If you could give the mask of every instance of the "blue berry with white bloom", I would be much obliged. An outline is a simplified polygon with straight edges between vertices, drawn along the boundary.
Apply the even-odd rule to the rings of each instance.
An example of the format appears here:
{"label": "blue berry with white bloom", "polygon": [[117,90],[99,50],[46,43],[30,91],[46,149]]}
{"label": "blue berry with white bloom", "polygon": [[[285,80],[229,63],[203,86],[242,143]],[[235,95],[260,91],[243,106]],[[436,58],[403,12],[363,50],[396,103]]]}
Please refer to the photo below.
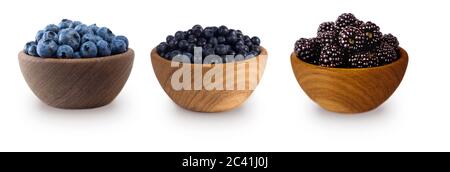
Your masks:
{"label": "blue berry with white bloom", "polygon": [[73,29],[69,28],[62,30],[59,34],[59,39],[58,41],[60,45],[67,45],[71,46],[73,50],[78,50],[80,46],[81,38],[79,34]]}
{"label": "blue berry with white bloom", "polygon": [[98,50],[96,44],[90,41],[83,43],[80,49],[81,56],[84,58],[88,58],[97,57]]}
{"label": "blue berry with white bloom", "polygon": [[110,56],[112,51],[110,45],[107,41],[101,40],[99,41],[98,41],[96,45],[98,50],[98,55],[99,57]]}
{"label": "blue berry with white bloom", "polygon": [[112,40],[115,36],[111,30],[105,27],[102,27],[98,29],[96,33],[99,36],[106,41],[111,42]]}
{"label": "blue berry with white bloom", "polygon": [[112,54],[119,54],[123,53],[127,51],[126,43],[122,40],[118,39],[114,39],[111,43]]}
{"label": "blue berry with white bloom", "polygon": [[37,54],[41,57],[50,58],[55,57],[57,51],[59,46],[58,45],[54,40],[41,40],[37,45]]}
{"label": "blue berry with white bloom", "polygon": [[57,51],[56,56],[59,58],[72,58],[74,54],[74,52],[71,46],[65,45],[63,45],[59,47]]}

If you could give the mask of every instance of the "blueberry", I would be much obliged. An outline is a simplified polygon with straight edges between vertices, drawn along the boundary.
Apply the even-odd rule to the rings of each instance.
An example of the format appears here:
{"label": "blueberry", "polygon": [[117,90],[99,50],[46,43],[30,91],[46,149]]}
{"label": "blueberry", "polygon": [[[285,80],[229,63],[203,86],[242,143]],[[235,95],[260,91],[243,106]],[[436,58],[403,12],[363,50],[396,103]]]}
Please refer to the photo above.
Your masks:
{"label": "blueberry", "polygon": [[259,55],[261,51],[260,46],[254,45],[253,44],[250,48],[250,52],[251,51],[257,52],[257,55]]}
{"label": "blueberry", "polygon": [[60,45],[67,45],[71,46],[74,51],[75,49],[75,51],[79,49],[81,42],[81,38],[79,34],[74,29],[68,28],[69,29],[64,29],[59,33],[59,37],[58,41]]}
{"label": "blueberry", "polygon": [[47,58],[55,57],[56,53],[58,49],[58,44],[53,40],[41,40],[37,45],[37,54],[41,57],[49,57]]}
{"label": "blueberry", "polygon": [[203,29],[201,25],[196,25],[194,26],[193,26],[192,30],[192,34],[196,36],[197,37],[201,36],[201,35],[203,31]]}
{"label": "blueberry", "polygon": [[188,48],[189,44],[189,42],[185,40],[182,40],[178,42],[178,48],[184,50],[186,50]]}
{"label": "blueberry", "polygon": [[81,54],[78,50],[77,52],[74,52],[73,57],[75,59],[80,59],[81,58]]}
{"label": "blueberry", "polygon": [[47,32],[49,31],[53,32],[58,33],[60,29],[59,28],[57,25],[53,24],[50,24],[46,26],[44,30]]}
{"label": "blueberry", "polygon": [[171,35],[170,35],[166,37],[166,41],[167,43],[173,40],[175,40],[175,37]]}
{"label": "blueberry", "polygon": [[38,56],[36,50],[37,46],[36,48],[37,45],[36,42],[33,41],[31,42],[26,43],[26,44],[23,51],[25,52],[23,53],[25,53],[32,56]]}
{"label": "blueberry", "polygon": [[215,37],[211,37],[208,42],[210,44],[214,45],[214,46],[218,44],[218,39]]}
{"label": "blueberry", "polygon": [[87,25],[83,24],[79,24],[81,25],[78,25],[73,29],[78,32],[80,36],[82,36],[86,34],[94,34],[94,32],[90,29],[89,29]]}
{"label": "blueberry", "polygon": [[27,53],[28,48],[33,45],[36,45],[36,42],[32,41],[31,42],[27,42],[24,47],[23,51],[26,53]]}
{"label": "blueberry", "polygon": [[216,46],[215,49],[215,53],[219,55],[226,55],[229,49],[228,46],[227,46],[223,44],[220,44]]}
{"label": "blueberry", "polygon": [[64,29],[69,28],[72,22],[73,21],[66,19],[65,19],[61,20],[61,21],[58,25],[58,26],[60,30]]}
{"label": "blueberry", "polygon": [[84,42],[90,41],[96,43],[101,40],[103,40],[102,38],[93,34],[86,34],[82,36],[81,43],[86,43]]}
{"label": "blueberry", "polygon": [[57,42],[58,40],[58,34],[55,32],[51,31],[47,31],[42,35],[41,40],[52,40]]}
{"label": "blueberry", "polygon": [[256,45],[260,45],[260,39],[259,38],[255,36],[256,37],[252,37],[251,40],[251,42]]}
{"label": "blueberry", "polygon": [[96,57],[98,52],[96,44],[90,41],[83,43],[80,49],[80,53],[81,57],[88,58]]}
{"label": "blueberry", "polygon": [[119,54],[123,53],[127,51],[126,43],[123,41],[118,39],[114,39],[111,43],[111,47],[112,53],[113,55],[118,54]]}
{"label": "blueberry", "polygon": [[95,35],[96,31],[100,28],[95,24],[91,24],[93,25],[89,25],[88,27],[91,31],[92,29],[92,31]]}
{"label": "blueberry", "polygon": [[28,47],[27,51],[26,51],[28,55],[35,56],[39,56],[37,53],[37,45],[30,45],[32,46]]}
{"label": "blueberry", "polygon": [[114,37],[115,36],[111,30],[105,27],[102,27],[98,29],[96,33],[99,36],[106,41],[111,42]]}
{"label": "blueberry", "polygon": [[126,44],[127,49],[128,49],[129,43],[128,39],[126,39],[128,38],[122,35],[120,35],[113,38],[114,39],[118,39],[124,41]]}
{"label": "blueberry", "polygon": [[73,29],[77,26],[81,24],[83,24],[79,21],[74,21],[70,24],[69,28],[72,28]]}
{"label": "blueberry", "polygon": [[181,54],[185,56],[186,56],[190,59],[193,59],[193,54],[188,52],[184,52],[184,53]]}
{"label": "blueberry", "polygon": [[226,26],[220,26],[218,30],[218,35],[222,36],[226,36],[227,35],[229,30],[228,29]]}
{"label": "blueberry", "polygon": [[97,45],[98,55],[100,57],[109,56],[111,55],[111,51],[112,51],[110,46],[109,43],[103,40],[101,40],[97,42],[96,47]]}
{"label": "blueberry", "polygon": [[74,51],[73,50],[71,46],[65,45],[63,45],[59,47],[57,51],[56,56],[59,58],[72,58],[73,56]]}
{"label": "blueberry", "polygon": [[210,38],[214,36],[214,34],[215,34],[213,29],[209,28],[205,28],[203,31],[203,36],[206,38]]}
{"label": "blueberry", "polygon": [[161,42],[157,47],[157,51],[160,55],[164,53],[168,53],[167,52],[169,49],[169,45],[165,42]]}
{"label": "blueberry", "polygon": [[38,42],[40,41],[42,37],[45,32],[44,30],[39,30],[36,35],[35,37],[35,41]]}
{"label": "blueberry", "polygon": [[182,31],[177,31],[175,34],[175,39],[178,41],[182,40],[186,38],[186,33]]}

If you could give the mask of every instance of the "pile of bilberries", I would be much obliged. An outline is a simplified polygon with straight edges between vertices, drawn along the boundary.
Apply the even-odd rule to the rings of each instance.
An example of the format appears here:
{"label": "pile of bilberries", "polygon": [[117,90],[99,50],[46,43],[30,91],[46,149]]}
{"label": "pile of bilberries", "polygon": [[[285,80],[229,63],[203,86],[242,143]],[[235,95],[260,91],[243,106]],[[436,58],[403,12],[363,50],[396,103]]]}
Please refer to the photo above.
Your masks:
{"label": "pile of bilberries", "polygon": [[111,30],[106,27],[99,27],[95,24],[88,26],[78,21],[72,21],[64,18],[58,25],[53,24],[47,25],[44,29],[39,31],[36,35],[35,40],[27,43],[24,48],[24,52],[28,55],[45,58],[59,58],[70,59],[102,57],[119,54],[126,52],[129,44],[128,39],[124,36],[115,36]]}
{"label": "pile of bilberries", "polygon": [[[218,63],[223,63],[251,58],[257,56],[261,53],[260,44],[260,39],[257,37],[250,37],[244,34],[239,30],[230,29],[225,26],[215,27],[208,27],[204,28],[200,25],[196,25],[187,31],[177,31],[174,36],[171,35],[167,36],[166,41],[161,43],[157,46],[157,51],[160,56],[170,60],[178,55],[183,55],[191,60],[191,63],[201,63],[208,55],[217,55],[221,57],[221,62],[215,62]],[[202,48],[202,60],[194,60],[194,47],[198,47]],[[234,55],[232,59],[226,57],[230,55]]]}
{"label": "pile of bilberries", "polygon": [[295,50],[297,57],[306,62],[325,67],[350,68],[364,68],[381,66],[391,63],[399,58],[399,43],[396,37],[391,34],[383,35],[378,26],[372,22],[364,22],[358,19],[352,13],[344,13],[334,22],[324,22],[318,27],[317,37],[309,39],[303,38],[299,39],[295,44]]}

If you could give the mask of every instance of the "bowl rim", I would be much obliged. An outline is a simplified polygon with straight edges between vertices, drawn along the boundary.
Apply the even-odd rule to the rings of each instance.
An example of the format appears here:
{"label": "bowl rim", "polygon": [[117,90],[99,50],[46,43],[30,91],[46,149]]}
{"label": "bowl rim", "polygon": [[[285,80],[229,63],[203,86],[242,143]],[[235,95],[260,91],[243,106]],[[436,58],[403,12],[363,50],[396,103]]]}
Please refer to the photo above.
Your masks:
{"label": "bowl rim", "polygon": [[[218,65],[236,64],[246,63],[250,61],[255,59],[259,59],[260,57],[265,56],[267,57],[268,55],[267,50],[262,46],[258,46],[261,48],[261,52],[258,56],[244,60],[238,61],[229,62],[225,63],[213,64],[207,64],[189,63],[185,63],[190,65],[206,67]],[[152,57],[155,56],[161,59],[165,62],[171,63],[172,61],[162,57],[158,54],[155,46],[155,48],[152,49],[151,54]]]}
{"label": "bowl rim", "polygon": [[130,56],[134,56],[134,51],[132,48],[128,48],[126,52],[119,54],[108,56],[100,57],[88,58],[72,59],[68,59],[48,58],[42,58],[33,56],[26,54],[23,50],[19,52],[19,59],[23,60],[27,60],[39,62],[50,63],[85,63],[98,62],[107,61],[124,58]]}
{"label": "bowl rim", "polygon": [[389,64],[375,67],[363,68],[339,68],[323,67],[321,66],[308,63],[298,58],[295,52],[292,52],[291,57],[292,58],[294,58],[300,62],[298,63],[301,63],[308,66],[320,69],[328,70],[345,71],[358,71],[371,70],[375,70],[397,65],[402,62],[405,61],[407,62],[409,59],[408,53],[403,48],[399,47],[400,55],[400,57],[395,61]]}

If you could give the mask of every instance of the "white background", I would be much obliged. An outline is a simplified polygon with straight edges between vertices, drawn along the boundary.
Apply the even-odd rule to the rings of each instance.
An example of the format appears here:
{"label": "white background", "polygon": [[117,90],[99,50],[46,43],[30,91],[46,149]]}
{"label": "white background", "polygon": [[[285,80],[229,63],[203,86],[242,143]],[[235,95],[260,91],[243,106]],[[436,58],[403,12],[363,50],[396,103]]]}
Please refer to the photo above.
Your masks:
{"label": "white background", "polygon": [[[210,0],[157,0],[153,1],[135,0],[79,0],[75,1],[47,0],[15,0],[11,1],[0,1],[0,48],[2,55],[0,66],[0,151],[450,151],[450,112],[449,107],[450,85],[449,28],[450,6],[447,1],[415,1],[369,0],[341,1],[261,0],[257,1],[241,0],[214,1]],[[313,37],[320,22],[334,20],[342,12],[352,12],[360,19],[377,23],[385,33],[392,33],[399,38],[401,46],[407,50],[410,56],[410,63],[403,82],[391,98],[376,110],[355,116],[346,116],[322,110],[306,96],[297,83],[291,69],[289,57],[295,41],[301,37]],[[135,66],[125,88],[113,103],[101,108],[89,110],[63,110],[50,107],[40,102],[26,85],[19,68],[17,55],[27,41],[33,40],[36,32],[50,23],[57,23],[63,18],[82,21],[87,24],[95,23],[111,28],[115,33],[128,36],[131,46],[136,52]],[[210,25],[226,25],[231,28],[240,29],[246,34],[259,36],[269,52],[269,61],[262,81],[252,96],[241,108],[226,113],[206,114],[191,112],[177,107],[162,90],[153,72],[149,55],[151,49],[177,30],[186,30],[195,24]]]}

